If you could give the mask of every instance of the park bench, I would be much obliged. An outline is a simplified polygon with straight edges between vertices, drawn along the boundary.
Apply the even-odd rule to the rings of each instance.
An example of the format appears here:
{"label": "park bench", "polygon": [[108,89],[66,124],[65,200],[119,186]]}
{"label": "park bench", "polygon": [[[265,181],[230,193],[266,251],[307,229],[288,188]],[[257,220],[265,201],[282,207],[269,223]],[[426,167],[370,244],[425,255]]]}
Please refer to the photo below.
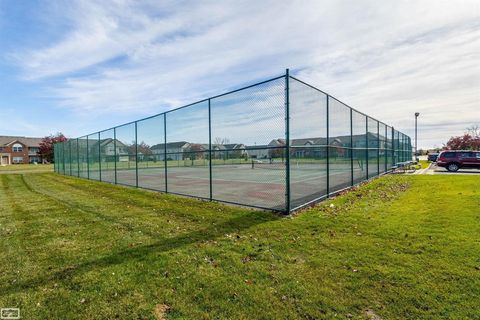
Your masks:
{"label": "park bench", "polygon": [[417,168],[417,162],[415,161],[405,161],[403,162],[399,162],[394,165],[391,167],[392,171],[392,173],[398,173],[396,174],[404,173],[408,173],[406,172],[413,173]]}

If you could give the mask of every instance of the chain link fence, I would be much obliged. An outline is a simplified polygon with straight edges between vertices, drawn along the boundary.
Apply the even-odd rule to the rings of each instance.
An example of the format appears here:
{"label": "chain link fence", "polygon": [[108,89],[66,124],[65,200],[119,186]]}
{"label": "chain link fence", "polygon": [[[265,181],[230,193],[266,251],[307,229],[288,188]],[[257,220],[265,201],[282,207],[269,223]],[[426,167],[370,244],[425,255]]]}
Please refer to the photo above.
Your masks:
{"label": "chain link fence", "polygon": [[327,197],[339,191],[390,171],[395,164],[412,159],[412,147],[410,137],[381,122],[358,111],[316,88],[289,75],[287,71],[285,75],[140,120],[54,145],[55,169],[56,173],[123,185],[284,212],[290,212]]}

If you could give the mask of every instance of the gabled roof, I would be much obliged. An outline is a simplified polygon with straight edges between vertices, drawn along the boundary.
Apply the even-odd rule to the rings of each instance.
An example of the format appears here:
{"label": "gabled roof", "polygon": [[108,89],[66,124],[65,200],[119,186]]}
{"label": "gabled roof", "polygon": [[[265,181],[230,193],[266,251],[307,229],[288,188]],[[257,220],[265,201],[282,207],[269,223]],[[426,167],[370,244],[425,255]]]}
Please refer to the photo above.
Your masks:
{"label": "gabled roof", "polygon": [[[178,142],[171,142],[166,144],[167,149],[170,148],[181,148],[185,146],[185,145],[189,145],[189,143],[185,141],[180,141]],[[153,146],[149,149],[155,150],[157,149],[161,149],[165,148],[165,144],[157,144]]]}
{"label": "gabled roof", "polygon": [[[95,148],[96,145],[98,147],[99,142],[101,147],[104,147],[111,144],[113,147],[114,143],[114,139],[112,138],[107,138],[105,139],[97,140],[93,140],[94,142],[89,141],[89,148]],[[126,145],[117,139],[116,138],[115,143],[116,147],[126,147]],[[70,139],[72,140],[67,140],[70,141],[75,141],[75,139]]]}
{"label": "gabled roof", "polygon": [[245,145],[243,144],[239,144],[235,143],[233,144],[224,144],[223,146],[227,149],[244,149],[245,147]]}
{"label": "gabled roof", "polygon": [[286,144],[286,143],[285,139],[281,138],[277,139],[275,139],[271,141],[268,145],[271,146],[285,146]]}
{"label": "gabled roof", "polygon": [[12,144],[10,143],[18,142],[29,147],[39,147],[40,144],[43,138],[26,137],[18,136],[0,136],[0,146],[6,146]]}
{"label": "gabled roof", "polygon": [[[366,134],[359,134],[351,136],[350,135],[344,136],[330,136],[330,143],[343,144],[341,143],[350,144],[350,138],[355,145],[358,142],[366,142]],[[303,146],[314,145],[319,146],[326,145],[327,141],[326,137],[311,137],[313,138],[296,139],[292,139],[291,146]],[[378,135],[375,133],[368,132],[368,137],[369,141],[372,141],[378,139]],[[383,139],[385,137],[379,136]]]}

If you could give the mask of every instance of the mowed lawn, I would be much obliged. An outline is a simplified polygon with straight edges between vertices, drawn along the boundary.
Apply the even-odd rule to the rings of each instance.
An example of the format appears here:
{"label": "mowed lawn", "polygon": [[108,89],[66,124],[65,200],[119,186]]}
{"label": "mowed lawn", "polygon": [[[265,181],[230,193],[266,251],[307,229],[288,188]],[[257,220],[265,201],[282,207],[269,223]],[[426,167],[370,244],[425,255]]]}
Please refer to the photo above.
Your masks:
{"label": "mowed lawn", "polygon": [[480,178],[473,176],[385,176],[348,193],[290,217],[283,217],[270,213],[60,176],[53,173],[0,174],[0,307],[19,307],[24,319],[362,319],[480,319]]}
{"label": "mowed lawn", "polygon": [[54,164],[14,164],[16,165],[0,166],[0,174],[17,173],[43,172],[53,172],[54,168]]}

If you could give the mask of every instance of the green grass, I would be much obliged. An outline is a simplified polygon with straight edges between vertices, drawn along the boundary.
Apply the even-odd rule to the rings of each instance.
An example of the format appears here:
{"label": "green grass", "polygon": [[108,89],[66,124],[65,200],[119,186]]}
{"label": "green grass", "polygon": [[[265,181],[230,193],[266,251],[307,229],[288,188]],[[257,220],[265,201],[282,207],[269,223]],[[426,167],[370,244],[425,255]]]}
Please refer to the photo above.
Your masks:
{"label": "green grass", "polygon": [[5,173],[16,173],[37,172],[52,172],[54,167],[53,164],[36,164],[38,165],[32,164],[14,164],[16,165],[0,166],[0,174]]}
{"label": "green grass", "polygon": [[0,307],[20,307],[23,319],[155,319],[154,310],[169,307],[166,319],[324,319],[367,319],[377,315],[385,319],[479,319],[478,306],[480,299],[480,195],[478,176],[385,176],[355,190],[290,217],[281,217],[274,214],[61,176],[52,173],[0,175]]}
{"label": "green grass", "polygon": [[430,162],[427,160],[419,160],[420,169],[423,169],[428,168],[431,162]]}

